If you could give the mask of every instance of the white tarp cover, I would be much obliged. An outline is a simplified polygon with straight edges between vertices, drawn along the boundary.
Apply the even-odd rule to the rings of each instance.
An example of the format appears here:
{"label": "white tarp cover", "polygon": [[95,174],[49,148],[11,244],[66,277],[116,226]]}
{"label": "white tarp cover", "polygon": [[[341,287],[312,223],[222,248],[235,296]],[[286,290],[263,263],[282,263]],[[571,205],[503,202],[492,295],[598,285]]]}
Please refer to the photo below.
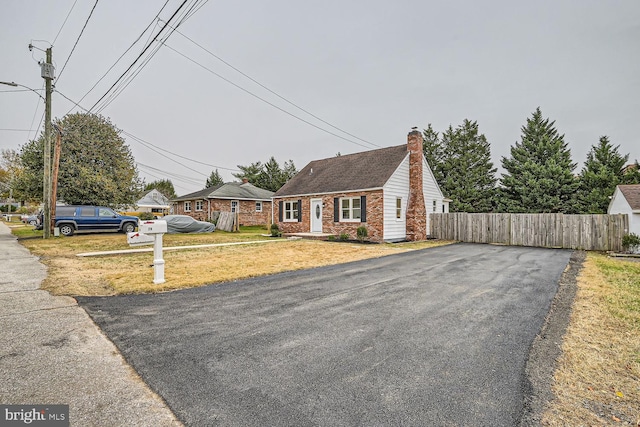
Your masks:
{"label": "white tarp cover", "polygon": [[194,233],[213,232],[215,229],[215,225],[208,222],[195,220],[194,218],[186,215],[167,215],[161,218],[167,222],[167,233],[171,234],[178,233]]}

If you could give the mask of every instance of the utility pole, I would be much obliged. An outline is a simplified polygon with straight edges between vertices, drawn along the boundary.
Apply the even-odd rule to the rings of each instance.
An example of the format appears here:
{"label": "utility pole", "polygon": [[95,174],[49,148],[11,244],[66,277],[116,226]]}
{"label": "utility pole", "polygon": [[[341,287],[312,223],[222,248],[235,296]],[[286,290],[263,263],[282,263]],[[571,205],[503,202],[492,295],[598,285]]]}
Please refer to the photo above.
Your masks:
{"label": "utility pole", "polygon": [[55,229],[54,227],[55,221],[57,198],[57,189],[59,166],[61,147],[62,130],[59,126],[55,125],[57,133],[55,147],[54,152],[52,180],[52,184],[51,203],[52,207],[51,214],[51,228]]}
{"label": "utility pole", "polygon": [[52,79],[54,78],[54,70],[52,62],[52,47],[46,48],[46,62],[41,65],[41,75],[45,80],[46,84],[45,105],[45,125],[44,148],[44,166],[43,189],[43,238],[47,239],[51,237],[51,204],[52,182],[51,176],[52,172],[51,118]]}

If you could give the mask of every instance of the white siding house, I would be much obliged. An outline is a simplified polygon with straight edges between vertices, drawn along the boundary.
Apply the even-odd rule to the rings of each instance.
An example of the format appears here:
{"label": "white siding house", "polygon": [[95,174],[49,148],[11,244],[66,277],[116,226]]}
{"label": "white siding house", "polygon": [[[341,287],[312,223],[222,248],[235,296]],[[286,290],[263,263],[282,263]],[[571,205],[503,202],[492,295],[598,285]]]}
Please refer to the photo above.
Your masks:
{"label": "white siding house", "polygon": [[629,218],[629,233],[633,233],[640,236],[640,184],[633,185],[618,185],[615,190],[608,208],[608,214],[627,214]]}

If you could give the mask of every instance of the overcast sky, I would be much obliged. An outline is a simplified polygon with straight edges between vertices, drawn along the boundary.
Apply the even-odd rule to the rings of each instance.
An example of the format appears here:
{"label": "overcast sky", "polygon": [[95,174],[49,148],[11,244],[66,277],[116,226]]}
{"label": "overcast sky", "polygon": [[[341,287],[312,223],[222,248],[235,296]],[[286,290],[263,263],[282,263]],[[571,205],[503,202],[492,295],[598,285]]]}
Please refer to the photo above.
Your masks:
{"label": "overcast sky", "polygon": [[[640,0],[615,1],[400,1],[227,1],[199,1],[194,14],[175,31],[141,71],[101,112],[122,130],[156,146],[151,148],[123,134],[139,166],[140,175],[148,182],[161,178],[171,179],[179,195],[202,189],[207,176],[216,167],[227,182],[236,166],[275,158],[281,163],[292,159],[299,170],[312,160],[405,143],[412,125],[422,130],[430,123],[439,132],[466,119],[475,120],[491,144],[493,163],[499,167],[501,158],[520,137],[522,127],[538,105],[564,135],[579,170],[590,147],[604,134],[633,160],[640,158]],[[58,79],[53,97],[53,117],[77,110],[63,95],[89,109],[105,94],[163,24],[156,22],[93,90],[88,92],[153,20],[166,0],[100,0],[64,70],[60,73],[96,0],[3,0],[0,16],[0,81],[12,81],[39,90],[44,86],[37,61],[45,58],[42,50],[28,51],[29,42],[43,50],[51,44]],[[32,92],[5,92],[20,89],[0,85],[0,149],[17,149],[36,134],[45,110],[42,101]],[[210,52],[279,95],[325,121],[319,121],[233,70]],[[169,0],[159,17],[166,22],[184,0]],[[196,0],[188,0],[184,10]]]}

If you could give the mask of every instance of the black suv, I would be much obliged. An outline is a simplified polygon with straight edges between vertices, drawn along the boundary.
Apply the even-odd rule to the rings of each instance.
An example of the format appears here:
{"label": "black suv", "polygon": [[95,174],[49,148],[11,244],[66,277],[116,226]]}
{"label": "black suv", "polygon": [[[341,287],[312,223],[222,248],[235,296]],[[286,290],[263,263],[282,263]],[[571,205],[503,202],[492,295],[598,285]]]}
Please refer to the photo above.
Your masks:
{"label": "black suv", "polygon": [[[55,227],[59,228],[61,234],[67,236],[71,236],[77,231],[112,231],[133,232],[138,225],[138,218],[134,216],[127,216],[118,214],[110,208],[98,206],[57,206],[55,216]],[[44,223],[42,222],[42,212],[40,215],[40,224]],[[41,224],[38,228],[42,228]]]}

